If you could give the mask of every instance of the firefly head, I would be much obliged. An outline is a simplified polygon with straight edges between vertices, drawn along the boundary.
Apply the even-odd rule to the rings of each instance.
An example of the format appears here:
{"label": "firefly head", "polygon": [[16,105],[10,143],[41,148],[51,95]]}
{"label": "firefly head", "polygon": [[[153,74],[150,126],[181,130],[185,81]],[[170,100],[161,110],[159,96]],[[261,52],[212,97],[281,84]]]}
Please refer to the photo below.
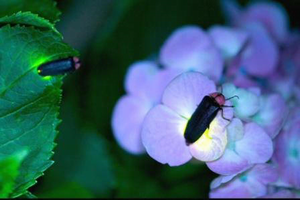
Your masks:
{"label": "firefly head", "polygon": [[80,68],[81,64],[81,63],[78,57],[73,57],[73,59],[75,70],[78,70]]}
{"label": "firefly head", "polygon": [[218,92],[213,92],[215,93],[211,93],[209,96],[213,98],[220,106],[223,106],[224,105],[226,100],[223,94]]}

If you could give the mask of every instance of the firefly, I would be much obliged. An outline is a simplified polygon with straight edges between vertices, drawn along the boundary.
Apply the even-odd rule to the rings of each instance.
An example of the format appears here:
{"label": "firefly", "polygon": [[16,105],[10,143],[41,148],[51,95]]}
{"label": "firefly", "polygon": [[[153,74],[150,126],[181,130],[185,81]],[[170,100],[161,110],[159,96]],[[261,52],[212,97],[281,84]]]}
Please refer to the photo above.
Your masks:
{"label": "firefly", "polygon": [[49,76],[60,75],[73,72],[80,68],[80,61],[78,57],[68,57],[70,58],[65,58],[49,62],[43,64],[38,67],[38,71],[39,75],[44,76]]}
{"label": "firefly", "polygon": [[230,121],[229,119],[224,118],[223,113],[223,108],[226,107],[234,107],[225,105],[225,101],[238,96],[234,96],[227,99],[226,100],[223,94],[218,92],[214,92],[209,95],[205,96],[200,103],[188,122],[186,129],[185,128],[184,136],[187,144],[191,144],[198,140],[205,131],[216,116],[219,110],[220,111],[221,109],[223,119]]}

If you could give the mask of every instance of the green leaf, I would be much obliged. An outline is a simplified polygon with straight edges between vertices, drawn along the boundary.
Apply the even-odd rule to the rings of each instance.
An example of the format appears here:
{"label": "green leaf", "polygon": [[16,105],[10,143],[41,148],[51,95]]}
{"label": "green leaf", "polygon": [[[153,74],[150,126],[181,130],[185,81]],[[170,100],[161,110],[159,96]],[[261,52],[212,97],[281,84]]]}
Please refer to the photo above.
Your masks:
{"label": "green leaf", "polygon": [[43,30],[51,29],[52,30],[61,36],[61,35],[56,29],[52,23],[51,23],[46,19],[40,17],[36,14],[34,14],[30,12],[19,12],[10,16],[7,16],[0,18],[0,24],[4,24],[4,25],[8,24],[13,25],[19,24],[20,25],[34,26]]}
{"label": "green leaf", "polygon": [[37,197],[33,194],[31,192],[27,191],[27,192],[20,196],[19,197],[19,198],[23,198],[24,200],[24,198],[29,199],[36,199]]}
{"label": "green leaf", "polygon": [[57,134],[56,128],[60,120],[57,119],[61,94],[62,77],[42,77],[37,74],[37,67],[42,63],[64,57],[77,55],[76,51],[66,44],[62,42],[61,37],[52,31],[44,31],[38,30],[32,27],[24,27],[17,25],[13,27],[9,25],[0,28],[0,160],[5,155],[10,155],[24,148],[28,148],[28,155],[20,167],[20,175],[17,177],[14,191],[11,196],[14,197],[24,194],[29,187],[36,183],[35,179],[43,174],[43,172],[54,162],[49,160],[53,153],[51,149],[55,146],[53,142]]}
{"label": "green leaf", "polygon": [[6,16],[7,15],[11,15],[20,11],[26,12],[27,11],[37,14],[42,17],[52,22],[57,22],[61,13],[60,12],[56,7],[56,2],[52,0],[0,0],[0,17]]}
{"label": "green leaf", "polygon": [[7,198],[12,193],[15,183],[15,181],[19,173],[19,168],[21,163],[27,154],[27,150],[23,150],[12,155],[6,157],[0,160],[0,198]]}

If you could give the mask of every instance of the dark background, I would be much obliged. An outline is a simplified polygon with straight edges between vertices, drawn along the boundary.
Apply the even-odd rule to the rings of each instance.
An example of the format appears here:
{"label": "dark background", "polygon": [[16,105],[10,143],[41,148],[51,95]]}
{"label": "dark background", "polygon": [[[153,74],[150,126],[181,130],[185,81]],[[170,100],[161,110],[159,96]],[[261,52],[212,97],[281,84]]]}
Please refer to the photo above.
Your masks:
{"label": "dark background", "polygon": [[[125,93],[123,83],[128,66],[135,61],[156,57],[165,39],[171,34],[173,30],[183,25],[194,24],[207,28],[215,24],[224,24],[225,20],[220,8],[219,0],[77,0],[57,0],[58,6],[62,12],[61,20],[57,25],[58,30],[64,35],[65,41],[78,50],[81,55],[82,66],[80,70],[64,79],[62,104],[60,117],[63,121],[59,127],[60,133],[56,141],[58,145],[55,149],[54,164],[38,181],[38,183],[30,191],[39,197],[208,197],[210,181],[217,176],[208,169],[205,164],[194,161],[179,167],[171,167],[158,163],[146,154],[140,156],[130,155],[120,148],[113,137],[110,124],[112,111],[117,100]],[[281,0],[289,15],[292,28],[299,26],[299,20],[300,0]],[[239,1],[243,6],[249,1]]]}

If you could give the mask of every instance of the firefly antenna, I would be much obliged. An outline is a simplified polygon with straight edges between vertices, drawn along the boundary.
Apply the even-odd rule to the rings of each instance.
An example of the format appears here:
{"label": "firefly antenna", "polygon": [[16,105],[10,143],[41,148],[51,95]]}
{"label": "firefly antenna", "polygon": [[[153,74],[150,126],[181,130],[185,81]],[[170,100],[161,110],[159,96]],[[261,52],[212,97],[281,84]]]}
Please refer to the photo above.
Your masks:
{"label": "firefly antenna", "polygon": [[237,98],[239,99],[240,98],[236,95],[235,95],[231,97],[226,99],[227,100],[229,100],[236,97]]}

